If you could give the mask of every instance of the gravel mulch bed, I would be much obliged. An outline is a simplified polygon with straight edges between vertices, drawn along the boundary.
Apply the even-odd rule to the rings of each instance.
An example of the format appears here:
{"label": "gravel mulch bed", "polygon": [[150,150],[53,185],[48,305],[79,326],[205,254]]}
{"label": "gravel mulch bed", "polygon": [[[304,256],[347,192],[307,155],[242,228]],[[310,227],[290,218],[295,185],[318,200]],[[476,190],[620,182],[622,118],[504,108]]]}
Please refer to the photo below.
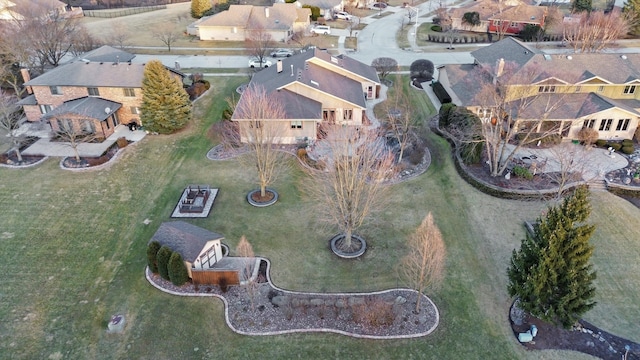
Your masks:
{"label": "gravel mulch bed", "polygon": [[[420,312],[415,314],[417,292],[407,289],[393,289],[385,291],[369,293],[312,293],[292,292],[276,287],[270,282],[268,274],[268,260],[262,259],[258,279],[254,285],[240,286],[229,286],[225,293],[219,286],[195,286],[189,283],[179,287],[172,284],[147,270],[147,279],[157,288],[176,295],[189,296],[214,296],[222,299],[225,304],[225,315],[228,326],[236,332],[247,335],[272,335],[301,332],[332,332],[355,337],[377,339],[410,338],[426,336],[435,330],[439,322],[439,313],[433,302],[427,296],[422,296]],[[251,289],[254,294],[253,300],[249,294]]]}

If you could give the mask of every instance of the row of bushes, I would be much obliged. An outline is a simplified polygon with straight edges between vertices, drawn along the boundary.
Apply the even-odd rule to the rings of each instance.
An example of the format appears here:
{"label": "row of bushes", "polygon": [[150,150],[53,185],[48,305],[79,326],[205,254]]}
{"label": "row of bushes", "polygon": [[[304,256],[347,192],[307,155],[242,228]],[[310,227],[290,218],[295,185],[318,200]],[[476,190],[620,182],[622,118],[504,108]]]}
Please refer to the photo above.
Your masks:
{"label": "row of bushes", "polygon": [[440,82],[434,82],[432,86],[434,92],[441,104],[450,103],[451,103],[452,100],[450,96],[446,90]]}
{"label": "row of bushes", "polygon": [[180,253],[172,251],[169,247],[160,245],[158,241],[153,241],[148,245],[147,252],[147,262],[150,269],[153,273],[158,273],[163,279],[171,281],[174,285],[179,286],[185,283],[189,279],[187,270],[183,259]]}
{"label": "row of bushes", "polygon": [[634,144],[632,140],[626,139],[621,142],[617,142],[600,139],[596,141],[596,146],[603,148],[608,148],[610,147],[616,151],[620,151],[625,154],[632,154],[635,150]]}
{"label": "row of bushes", "polygon": [[[561,143],[562,139],[561,135],[556,133],[552,134],[547,134],[533,133],[528,135],[529,139],[535,139],[539,138],[540,144],[547,146],[557,145]],[[516,140],[521,141],[528,134],[516,134]]]}
{"label": "row of bushes", "polygon": [[452,35],[446,34],[428,34],[426,40],[431,42],[444,43],[451,43],[449,42],[458,43],[482,43],[487,41],[486,36],[482,35],[453,35],[453,39],[451,41]]}

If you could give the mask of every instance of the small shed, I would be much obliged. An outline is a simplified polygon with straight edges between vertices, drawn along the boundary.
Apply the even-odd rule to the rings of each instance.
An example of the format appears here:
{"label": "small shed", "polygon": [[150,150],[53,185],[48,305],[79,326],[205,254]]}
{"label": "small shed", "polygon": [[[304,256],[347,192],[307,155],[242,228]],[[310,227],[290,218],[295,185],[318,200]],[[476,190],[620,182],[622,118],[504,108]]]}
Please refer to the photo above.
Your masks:
{"label": "small shed", "polygon": [[228,251],[224,251],[225,246],[221,242],[224,237],[219,234],[182,221],[163,222],[149,242],[156,241],[162,246],[166,246],[175,252],[180,253],[184,260],[190,277],[195,284],[218,284],[223,277],[227,285],[239,284],[239,275],[237,270],[230,269],[223,267],[216,269],[216,264],[226,256]]}

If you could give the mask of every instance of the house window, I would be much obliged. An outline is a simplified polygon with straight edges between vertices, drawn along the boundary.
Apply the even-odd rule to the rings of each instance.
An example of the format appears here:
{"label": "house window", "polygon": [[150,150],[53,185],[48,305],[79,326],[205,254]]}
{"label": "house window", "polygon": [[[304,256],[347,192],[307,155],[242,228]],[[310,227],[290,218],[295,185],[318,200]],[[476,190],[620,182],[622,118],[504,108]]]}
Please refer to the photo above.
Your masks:
{"label": "house window", "polygon": [[636,85],[627,85],[626,87],[625,85],[624,92],[622,93],[627,94],[633,94],[635,93]]}
{"label": "house window", "polygon": [[600,123],[599,130],[600,131],[609,131],[611,127],[613,120],[614,119],[602,119]]}
{"label": "house window", "polygon": [[62,95],[62,88],[59,86],[50,86],[50,91],[52,95]]}
{"label": "house window", "polygon": [[69,119],[56,119],[58,126],[58,130],[61,131],[68,132],[72,132],[73,130],[73,124],[71,120]]}
{"label": "house window", "polygon": [[98,88],[94,87],[88,87],[87,90],[89,96],[99,96],[99,92]]}
{"label": "house window", "polygon": [[495,26],[500,26],[501,24],[501,20],[494,20],[493,22]]}
{"label": "house window", "polygon": [[594,128],[596,120],[597,119],[586,119],[588,120],[584,120],[583,124],[583,128]]}
{"label": "house window", "polygon": [[125,98],[126,97],[135,97],[135,89],[133,88],[124,88],[123,90]]}
{"label": "house window", "polygon": [[628,130],[629,122],[630,124],[630,119],[626,118],[628,119],[619,119],[616,127],[616,131],[624,131]]}
{"label": "house window", "polygon": [[95,124],[90,120],[85,120],[83,123],[83,129],[85,133],[94,134],[96,130],[95,128]]}
{"label": "house window", "polygon": [[554,86],[547,85],[543,86],[539,86],[538,92],[541,93],[554,93],[556,89],[556,87]]}
{"label": "house window", "polygon": [[133,106],[129,108],[131,109],[130,110],[131,114],[140,114],[140,111],[138,107]]}
{"label": "house window", "polygon": [[40,105],[40,110],[42,114],[46,114],[52,110],[52,109],[51,105]]}
{"label": "house window", "polygon": [[330,124],[334,124],[336,119],[335,112],[335,110],[323,110],[323,120],[329,123]]}
{"label": "house window", "polygon": [[232,29],[232,33],[235,33],[233,34],[237,33],[237,27],[233,27]]}
{"label": "house window", "polygon": [[598,87],[597,91],[599,92],[603,92],[604,88],[604,85],[603,87],[602,85]]}
{"label": "house window", "polygon": [[302,121],[291,121],[291,128],[294,129],[301,129],[302,127]]}
{"label": "house window", "polygon": [[352,120],[353,118],[353,110],[351,109],[345,109],[344,112],[344,120]]}

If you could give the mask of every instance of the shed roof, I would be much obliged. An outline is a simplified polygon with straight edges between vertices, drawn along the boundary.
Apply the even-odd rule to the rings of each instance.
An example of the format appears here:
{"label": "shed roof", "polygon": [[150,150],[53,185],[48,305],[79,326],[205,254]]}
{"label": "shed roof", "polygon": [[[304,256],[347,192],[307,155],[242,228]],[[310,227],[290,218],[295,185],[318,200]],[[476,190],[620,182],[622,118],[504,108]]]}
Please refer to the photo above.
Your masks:
{"label": "shed roof", "polygon": [[168,246],[172,251],[179,252],[185,261],[194,262],[207,242],[214,240],[220,240],[224,237],[219,234],[182,221],[163,222],[148,243],[156,241],[162,246]]}

